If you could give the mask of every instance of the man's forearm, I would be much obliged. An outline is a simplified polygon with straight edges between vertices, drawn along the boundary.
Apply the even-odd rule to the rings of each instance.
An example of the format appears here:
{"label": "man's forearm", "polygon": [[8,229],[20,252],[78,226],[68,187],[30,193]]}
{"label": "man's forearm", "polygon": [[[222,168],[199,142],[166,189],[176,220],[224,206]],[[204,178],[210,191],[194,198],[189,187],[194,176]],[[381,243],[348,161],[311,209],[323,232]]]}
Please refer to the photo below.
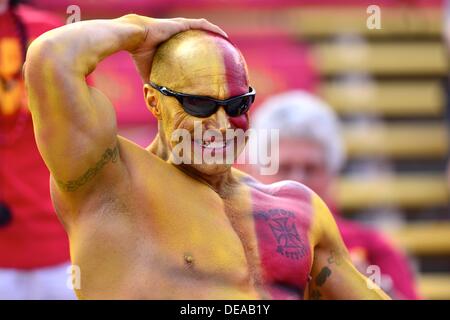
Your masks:
{"label": "man's forearm", "polygon": [[39,60],[40,64],[44,61],[52,61],[53,68],[60,68],[67,72],[75,72],[85,75],[91,72],[95,67],[99,61],[108,56],[122,50],[132,51],[145,39],[146,33],[145,27],[139,23],[139,17],[132,15],[128,15],[117,19],[105,20],[94,20],[79,22],[58,28],[44,34],[34,41],[31,45],[28,51],[27,61]]}

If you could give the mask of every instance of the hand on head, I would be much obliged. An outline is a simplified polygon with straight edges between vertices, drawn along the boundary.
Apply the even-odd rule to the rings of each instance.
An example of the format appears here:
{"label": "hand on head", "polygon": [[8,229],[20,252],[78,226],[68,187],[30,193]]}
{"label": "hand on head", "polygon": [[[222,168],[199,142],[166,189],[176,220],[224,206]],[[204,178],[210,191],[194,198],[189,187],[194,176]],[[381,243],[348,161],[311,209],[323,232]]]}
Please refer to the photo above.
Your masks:
{"label": "hand on head", "polygon": [[148,82],[152,62],[157,46],[161,43],[167,40],[178,33],[192,29],[196,29],[214,32],[228,38],[227,34],[217,26],[204,19],[188,19],[184,18],[162,19],[158,19],[135,15],[127,15],[121,18],[137,24],[145,29],[145,37],[139,46],[131,51],[132,56],[140,74],[144,82]]}

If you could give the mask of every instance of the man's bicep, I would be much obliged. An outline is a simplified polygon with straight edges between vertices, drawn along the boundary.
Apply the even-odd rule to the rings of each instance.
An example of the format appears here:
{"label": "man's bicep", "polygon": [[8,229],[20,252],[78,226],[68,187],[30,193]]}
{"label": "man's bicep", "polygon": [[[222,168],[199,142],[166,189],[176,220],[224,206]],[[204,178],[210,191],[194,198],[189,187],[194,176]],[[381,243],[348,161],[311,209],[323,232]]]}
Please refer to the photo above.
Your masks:
{"label": "man's bicep", "polygon": [[[118,151],[117,142],[117,133],[115,113],[113,107],[106,97],[97,90],[80,83],[71,93],[78,97],[72,97],[66,92],[54,98],[55,102],[50,100],[47,106],[43,106],[44,101],[32,101],[40,98],[30,95],[30,108],[32,112],[37,144],[43,158],[59,187],[64,191],[74,191],[74,185],[79,186],[94,178],[110,159],[116,159]],[[56,86],[55,91],[60,90]]]}

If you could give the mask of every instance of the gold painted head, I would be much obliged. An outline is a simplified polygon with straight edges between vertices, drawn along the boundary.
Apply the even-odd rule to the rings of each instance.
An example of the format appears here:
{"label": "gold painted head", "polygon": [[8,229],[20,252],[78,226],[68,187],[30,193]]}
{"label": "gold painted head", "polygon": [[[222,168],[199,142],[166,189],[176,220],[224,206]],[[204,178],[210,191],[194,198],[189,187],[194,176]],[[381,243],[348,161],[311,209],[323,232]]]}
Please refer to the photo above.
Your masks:
{"label": "gold painted head", "polygon": [[[222,100],[248,93],[249,89],[248,73],[246,63],[239,50],[228,40],[217,34],[196,30],[191,30],[177,34],[159,46],[155,54],[149,80],[154,83],[180,93],[199,95]],[[187,130],[193,138],[195,130],[213,130],[222,134],[225,142],[225,129],[239,129],[248,130],[248,114],[237,117],[229,117],[221,106],[212,116],[200,118],[190,115],[183,108],[179,101],[174,97],[164,95],[147,83],[144,87],[145,100],[149,109],[158,120],[159,140],[169,155],[179,141],[172,139],[175,130],[182,129]],[[230,164],[186,164],[192,169],[201,173],[211,175],[223,172],[229,168]],[[245,141],[239,145],[235,146],[235,159],[245,146]],[[192,158],[196,146],[193,139],[192,146]]]}

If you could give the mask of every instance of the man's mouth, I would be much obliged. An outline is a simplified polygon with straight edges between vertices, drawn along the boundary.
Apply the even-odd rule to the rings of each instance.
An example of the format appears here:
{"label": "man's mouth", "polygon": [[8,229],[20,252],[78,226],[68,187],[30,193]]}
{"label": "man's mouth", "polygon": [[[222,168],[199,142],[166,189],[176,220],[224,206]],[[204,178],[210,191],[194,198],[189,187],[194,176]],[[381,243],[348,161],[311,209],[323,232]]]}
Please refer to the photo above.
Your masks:
{"label": "man's mouth", "polygon": [[229,139],[231,140],[213,140],[215,141],[209,140],[196,140],[194,141],[198,146],[199,144],[202,148],[209,149],[224,149],[233,142],[233,139]]}

